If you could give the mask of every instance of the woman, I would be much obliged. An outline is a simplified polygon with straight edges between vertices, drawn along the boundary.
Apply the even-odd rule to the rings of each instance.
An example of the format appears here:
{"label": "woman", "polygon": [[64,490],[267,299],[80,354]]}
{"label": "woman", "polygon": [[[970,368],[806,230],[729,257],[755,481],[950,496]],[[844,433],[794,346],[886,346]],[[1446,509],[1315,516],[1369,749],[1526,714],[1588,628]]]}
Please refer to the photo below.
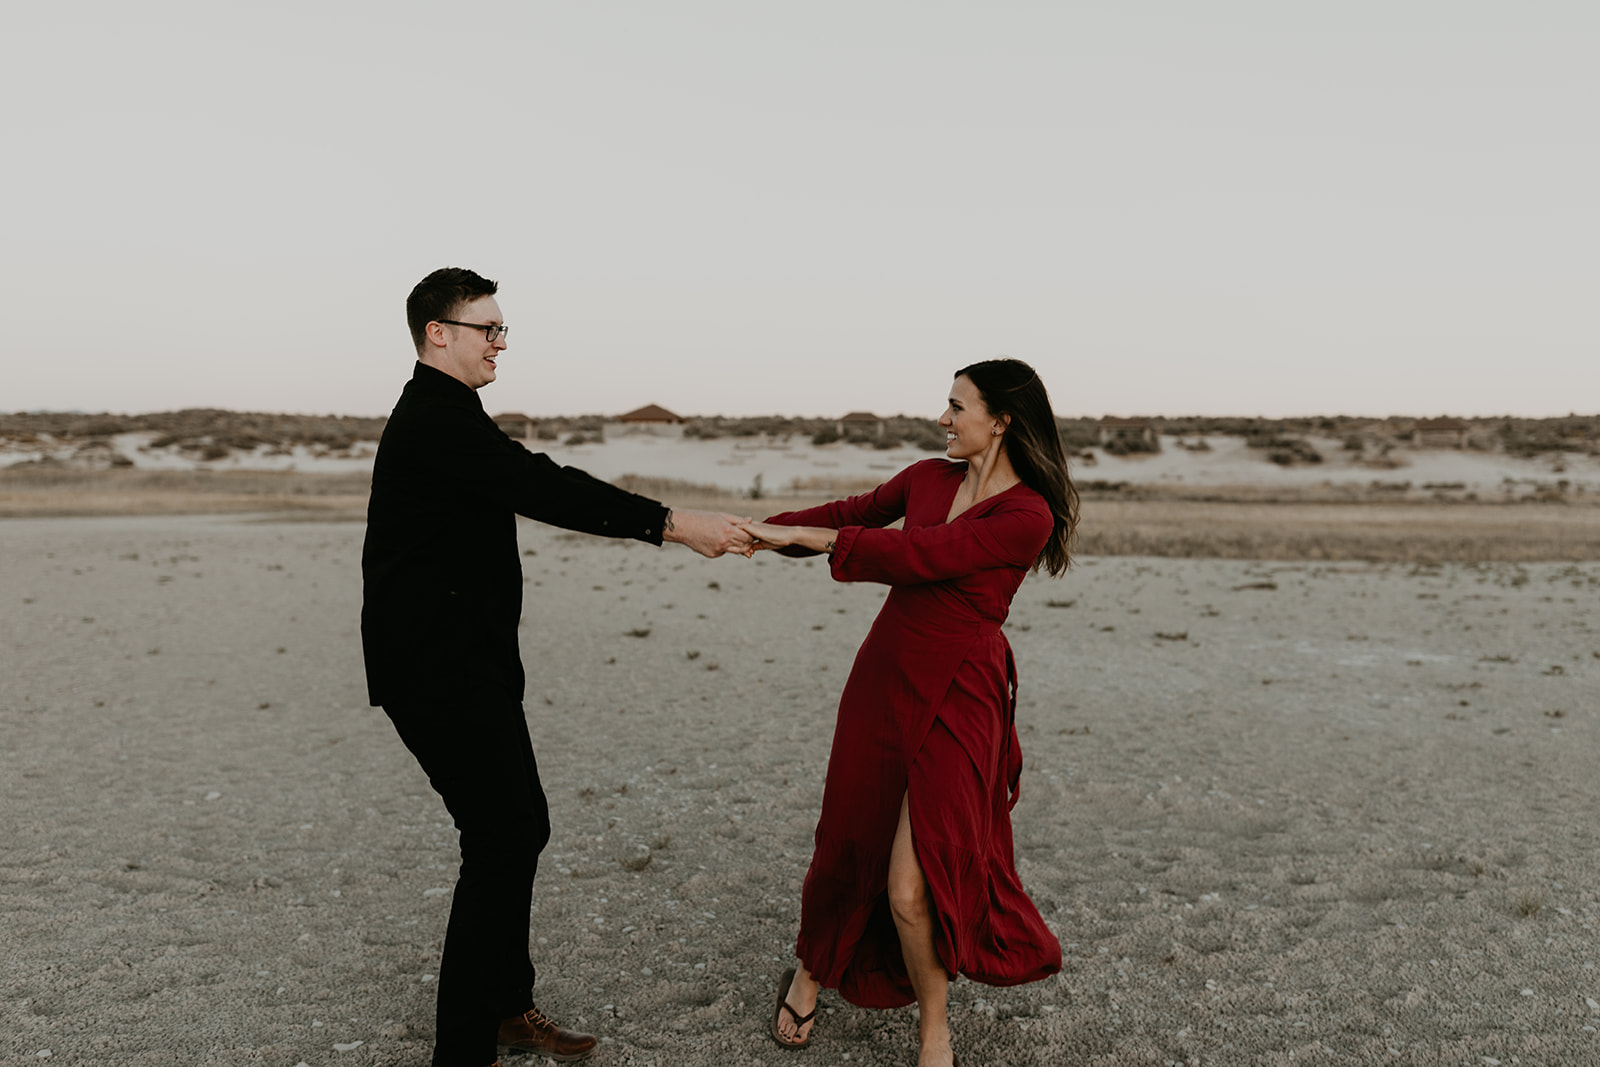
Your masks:
{"label": "woman", "polygon": [[[859,1007],[890,1008],[916,1001],[920,1007],[919,1067],[950,1067],[955,1063],[946,1016],[947,985],[956,973],[996,986],[1043,979],[1061,967],[1060,946],[1023,890],[1015,870],[1010,820],[1022,764],[1014,721],[1016,673],[1001,626],[1026,571],[1043,567],[1056,577],[1066,570],[1079,506],[1044,385],[1027,363],[1003,358],[974,364],[957,372],[943,417],[950,463],[935,459],[914,465],[868,494],[747,524],[757,546],[796,555],[826,552],[835,580],[881,582],[893,587],[856,660],[841,699],[812,862],[803,887],[797,967],[782,976],[771,1025],[773,1039],[794,1049],[810,1043],[819,988],[834,988]],[[884,528],[903,516],[903,530]]]}

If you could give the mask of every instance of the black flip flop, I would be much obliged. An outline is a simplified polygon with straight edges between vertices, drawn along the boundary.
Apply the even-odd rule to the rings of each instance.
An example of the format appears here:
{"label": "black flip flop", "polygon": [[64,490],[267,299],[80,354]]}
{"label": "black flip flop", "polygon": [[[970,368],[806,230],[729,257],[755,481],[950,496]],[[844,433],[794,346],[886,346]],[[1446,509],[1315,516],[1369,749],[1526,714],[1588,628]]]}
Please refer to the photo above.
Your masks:
{"label": "black flip flop", "polygon": [[811,1012],[804,1016],[799,1015],[787,1002],[787,996],[796,973],[795,969],[791,968],[784,971],[780,978],[776,1001],[771,1020],[770,1029],[771,1036],[779,1045],[789,1049],[801,1049],[809,1046],[814,1030],[803,1039],[796,1040],[785,1037],[779,1027],[782,1012],[787,1011],[792,1018],[797,1031],[815,1019],[817,1012],[815,1006]]}

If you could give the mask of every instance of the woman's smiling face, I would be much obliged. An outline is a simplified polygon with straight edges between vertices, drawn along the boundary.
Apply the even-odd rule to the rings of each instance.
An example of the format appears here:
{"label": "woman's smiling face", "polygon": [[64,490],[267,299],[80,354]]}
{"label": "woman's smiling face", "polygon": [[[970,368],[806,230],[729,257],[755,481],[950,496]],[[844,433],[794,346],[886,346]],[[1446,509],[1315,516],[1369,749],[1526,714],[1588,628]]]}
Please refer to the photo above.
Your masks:
{"label": "woman's smiling face", "polygon": [[969,378],[962,376],[954,379],[946,408],[938,423],[946,430],[947,443],[946,454],[951,459],[967,459],[984,452],[994,441],[997,435],[995,431],[1004,427],[989,412],[978,389]]}

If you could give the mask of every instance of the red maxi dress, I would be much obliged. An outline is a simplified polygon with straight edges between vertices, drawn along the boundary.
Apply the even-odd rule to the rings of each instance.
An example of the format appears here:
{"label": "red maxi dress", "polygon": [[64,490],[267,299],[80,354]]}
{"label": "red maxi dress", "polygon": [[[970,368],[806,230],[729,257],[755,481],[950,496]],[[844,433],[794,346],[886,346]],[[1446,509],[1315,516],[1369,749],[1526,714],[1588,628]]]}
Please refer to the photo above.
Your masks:
{"label": "red maxi dress", "polygon": [[[835,528],[839,531],[830,566],[835,580],[887,583],[892,589],[857,656],[841,698],[812,860],[803,888],[797,955],[817,981],[861,1007],[890,1008],[912,1003],[914,996],[887,901],[887,874],[903,796],[908,805],[915,850],[930,889],[936,951],[947,972],[1001,987],[1037,980],[1061,970],[1061,947],[1024,891],[1015,868],[1010,812],[1016,801],[1022,761],[1015,724],[1015,671],[1010,647],[1001,629],[1014,594],[1054,529],[1045,499],[1020,483],[945,522],[967,465],[934,458],[908,468],[868,494],[773,517],[775,523]],[[882,528],[904,516],[903,530]]]}

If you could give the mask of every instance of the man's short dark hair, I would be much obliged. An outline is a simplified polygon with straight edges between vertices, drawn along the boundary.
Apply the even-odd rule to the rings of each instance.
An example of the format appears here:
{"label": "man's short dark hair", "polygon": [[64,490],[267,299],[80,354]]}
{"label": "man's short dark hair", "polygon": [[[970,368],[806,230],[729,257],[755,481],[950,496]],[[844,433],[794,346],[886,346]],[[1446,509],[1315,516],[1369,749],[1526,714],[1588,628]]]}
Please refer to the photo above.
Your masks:
{"label": "man's short dark hair", "polygon": [[463,307],[474,300],[497,294],[498,284],[466,268],[448,267],[432,272],[416,285],[407,298],[406,309],[409,328],[419,357],[424,351],[426,325],[430,322],[456,318]]}

